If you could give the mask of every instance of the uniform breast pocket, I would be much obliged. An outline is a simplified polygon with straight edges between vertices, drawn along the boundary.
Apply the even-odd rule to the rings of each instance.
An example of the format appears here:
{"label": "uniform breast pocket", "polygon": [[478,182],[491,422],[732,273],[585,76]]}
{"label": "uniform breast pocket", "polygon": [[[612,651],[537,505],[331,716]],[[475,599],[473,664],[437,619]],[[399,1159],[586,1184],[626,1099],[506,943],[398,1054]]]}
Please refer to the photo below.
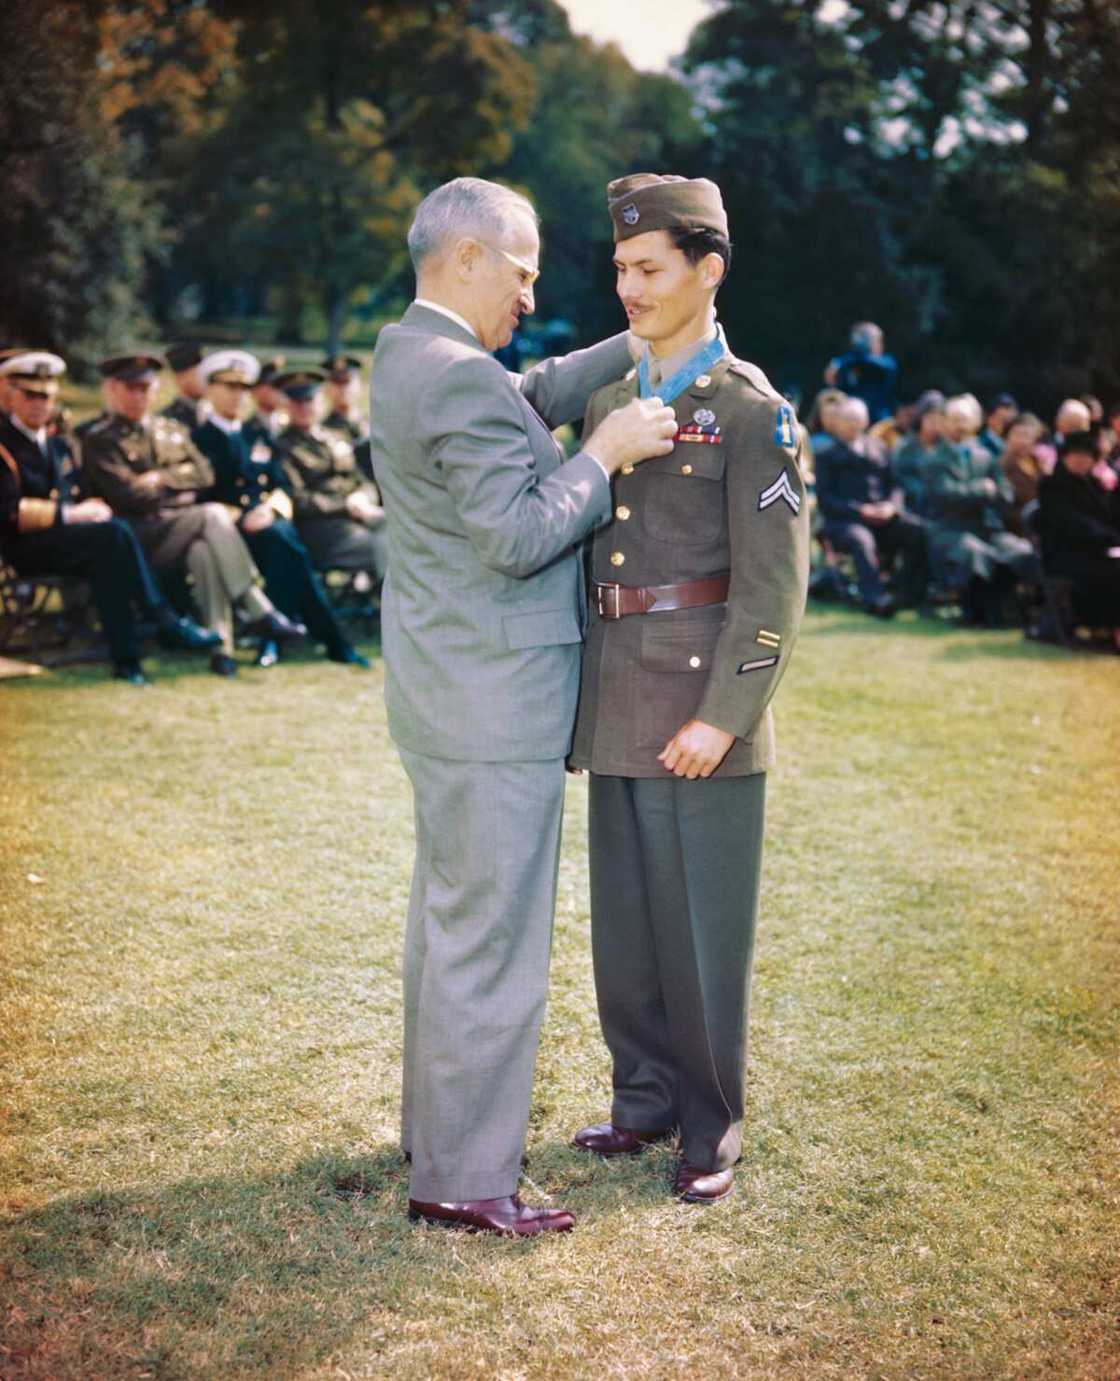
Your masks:
{"label": "uniform breast pocket", "polygon": [[645,529],[656,539],[679,545],[707,545],[718,539],[725,525],[724,477],[726,463],[722,447],[705,443],[695,444],[678,443],[673,452],[662,461],[645,463],[644,475],[648,500],[641,508]]}
{"label": "uniform breast pocket", "polygon": [[639,746],[660,748],[694,715],[702,697],[725,616],[725,608],[721,604],[667,617],[654,614],[643,616],[639,659],[640,685],[637,700],[637,730]]}

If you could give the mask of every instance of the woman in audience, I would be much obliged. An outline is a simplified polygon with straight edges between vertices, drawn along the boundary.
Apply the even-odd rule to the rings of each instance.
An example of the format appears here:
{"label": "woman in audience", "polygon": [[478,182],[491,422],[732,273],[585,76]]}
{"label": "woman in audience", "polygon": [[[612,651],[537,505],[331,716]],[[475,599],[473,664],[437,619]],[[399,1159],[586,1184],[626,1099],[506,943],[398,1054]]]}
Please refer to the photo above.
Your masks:
{"label": "woman in audience", "polygon": [[1099,458],[1097,438],[1089,431],[1069,434],[1053,473],[1039,481],[1039,524],[1044,568],[1048,574],[1065,576],[1073,582],[1074,612],[1088,623],[1110,627],[1115,650],[1120,653],[1120,486],[1102,483],[1098,470]]}
{"label": "woman in audience", "polygon": [[1039,481],[1045,473],[1036,451],[1043,437],[1044,429],[1041,420],[1031,413],[1022,413],[1014,419],[1006,431],[1004,448],[999,458],[1003,472],[1015,496],[1005,514],[1008,529],[1023,536],[1022,511],[1026,504],[1037,498]]}

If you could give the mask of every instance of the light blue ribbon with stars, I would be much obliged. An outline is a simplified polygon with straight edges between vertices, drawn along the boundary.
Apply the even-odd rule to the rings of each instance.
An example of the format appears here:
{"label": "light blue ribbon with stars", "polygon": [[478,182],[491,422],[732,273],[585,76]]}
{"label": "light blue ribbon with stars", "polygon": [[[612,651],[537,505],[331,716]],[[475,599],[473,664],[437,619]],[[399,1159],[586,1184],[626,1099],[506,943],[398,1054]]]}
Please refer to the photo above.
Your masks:
{"label": "light blue ribbon with stars", "polygon": [[722,326],[717,322],[716,336],[686,361],[684,365],[668,378],[662,380],[655,390],[649,385],[649,353],[648,346],[638,365],[639,397],[644,399],[656,395],[666,404],[671,404],[690,387],[697,377],[706,372],[729,352]]}

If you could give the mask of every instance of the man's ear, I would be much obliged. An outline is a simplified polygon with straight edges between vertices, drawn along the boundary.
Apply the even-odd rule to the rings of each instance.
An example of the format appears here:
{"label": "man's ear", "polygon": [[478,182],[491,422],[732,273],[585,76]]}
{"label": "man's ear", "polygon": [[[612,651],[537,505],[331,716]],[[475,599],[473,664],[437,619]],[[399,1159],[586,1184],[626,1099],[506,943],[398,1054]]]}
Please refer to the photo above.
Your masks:
{"label": "man's ear", "polygon": [[700,272],[702,284],[706,290],[712,290],[720,285],[725,275],[725,266],[722,257],[713,251],[705,256],[698,265]]}
{"label": "man's ear", "polygon": [[468,281],[473,275],[474,269],[481,255],[481,248],[478,242],[468,237],[464,237],[457,242],[454,248],[452,257],[457,277],[462,281]]}

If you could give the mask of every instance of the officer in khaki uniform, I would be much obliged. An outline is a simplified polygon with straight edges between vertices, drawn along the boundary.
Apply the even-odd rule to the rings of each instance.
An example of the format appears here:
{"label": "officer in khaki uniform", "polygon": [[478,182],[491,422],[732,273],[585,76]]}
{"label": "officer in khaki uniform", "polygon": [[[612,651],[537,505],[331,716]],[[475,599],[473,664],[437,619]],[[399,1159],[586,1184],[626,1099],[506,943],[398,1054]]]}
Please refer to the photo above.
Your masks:
{"label": "officer in khaki uniform", "polygon": [[168,364],[175,375],[177,394],[174,400],[161,411],[160,416],[171,419],[190,431],[206,422],[210,412],[210,404],[205,395],[205,385],[199,368],[205,353],[197,343],[181,343],[168,346],[165,353]]}
{"label": "officer in khaki uniform", "polygon": [[808,576],[808,507],[799,466],[801,437],[793,410],[756,367],[732,357],[714,317],[714,296],[731,257],[719,188],[709,181],[639,174],[612,182],[607,195],[615,232],[618,293],[647,354],[621,381],[598,390],[588,403],[587,429],[636,396],[659,396],[674,408],[678,429],[674,451],[615,477],[613,521],[596,533],[591,548],[591,613],[570,765],[589,771],[592,943],[602,1028],[614,1061],[611,1120],[577,1132],[575,1146],[604,1154],[633,1153],[679,1126],[683,1153],[673,1190],[688,1202],[709,1202],[727,1195],[740,1151],[748,1000],[761,857],[765,774],[775,758],[770,701],[787,664],[803,612]]}
{"label": "officer in khaki uniform", "polygon": [[369,432],[360,415],[356,402],[356,395],[359,385],[361,362],[356,356],[340,355],[326,358],[321,365],[326,374],[326,390],[328,409],[321,423],[325,429],[339,432],[352,445],[358,468],[367,479],[375,482],[372,468]]}
{"label": "officer in khaki uniform", "polygon": [[290,420],[274,444],[288,476],[297,529],[319,569],[365,570],[375,582],[382,578],[385,568],[384,514],[376,486],[366,479],[358,468],[352,444],[343,436],[314,423],[314,403],[326,374],[319,368],[293,369],[277,375],[273,382],[288,400]]}
{"label": "officer in khaki uniform", "polygon": [[91,490],[130,524],[156,573],[187,569],[206,625],[221,634],[223,647],[212,655],[211,668],[217,675],[234,675],[232,606],[239,605],[248,619],[253,632],[279,639],[303,636],[306,630],[276,610],[259,585],[259,573],[229,514],[221,504],[198,501],[215,483],[214,471],[182,425],[166,417],[150,418],[149,409],[163,363],[157,356],[127,354],[110,357],[98,366],[105,383],[108,414],[87,432],[83,444],[83,465]]}

